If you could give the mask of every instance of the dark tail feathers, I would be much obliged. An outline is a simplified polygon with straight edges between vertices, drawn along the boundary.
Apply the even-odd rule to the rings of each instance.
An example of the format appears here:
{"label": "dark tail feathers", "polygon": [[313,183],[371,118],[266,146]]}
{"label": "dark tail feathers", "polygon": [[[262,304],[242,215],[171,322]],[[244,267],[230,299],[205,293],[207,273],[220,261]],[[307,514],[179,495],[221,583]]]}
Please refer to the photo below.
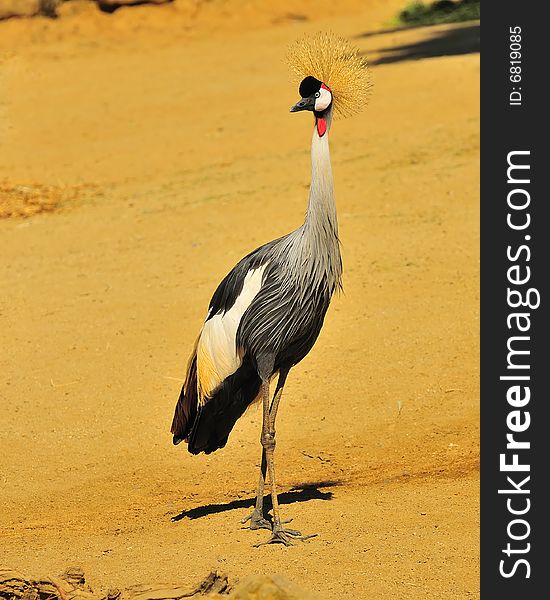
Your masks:
{"label": "dark tail feathers", "polygon": [[261,384],[261,380],[251,362],[245,357],[241,366],[234,374],[226,378],[219,390],[199,409],[189,435],[188,449],[193,455],[201,452],[210,453],[226,445],[228,437],[236,422],[258,395]]}
{"label": "dark tail feathers", "polygon": [[185,382],[183,386],[176,406],[171,428],[173,436],[173,442],[175,445],[187,439],[195,421],[197,413],[197,405],[198,401],[197,394],[197,367],[196,348],[189,363]]}

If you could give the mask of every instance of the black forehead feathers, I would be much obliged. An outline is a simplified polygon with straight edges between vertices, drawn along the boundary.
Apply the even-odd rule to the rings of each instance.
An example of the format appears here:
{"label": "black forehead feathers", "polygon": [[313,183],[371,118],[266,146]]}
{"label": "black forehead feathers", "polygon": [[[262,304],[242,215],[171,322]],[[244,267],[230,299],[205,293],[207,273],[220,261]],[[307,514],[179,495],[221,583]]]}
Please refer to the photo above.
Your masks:
{"label": "black forehead feathers", "polygon": [[311,76],[307,76],[300,84],[299,88],[299,92],[302,98],[306,98],[314,94],[321,89],[322,82]]}

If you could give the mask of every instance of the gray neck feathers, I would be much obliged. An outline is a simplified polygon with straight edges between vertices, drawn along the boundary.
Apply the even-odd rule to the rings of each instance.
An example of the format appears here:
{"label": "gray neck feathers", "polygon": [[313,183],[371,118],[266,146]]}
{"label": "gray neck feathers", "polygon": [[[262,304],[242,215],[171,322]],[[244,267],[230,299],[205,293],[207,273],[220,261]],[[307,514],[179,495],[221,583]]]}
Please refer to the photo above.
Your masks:
{"label": "gray neck feathers", "polygon": [[327,119],[327,133],[320,137],[315,126],[313,134],[311,151],[312,165],[312,173],[308,207],[304,227],[310,235],[337,238],[338,228],[334,196],[333,181],[328,140],[328,131],[332,117],[330,113]]}
{"label": "gray neck feathers", "polygon": [[338,228],[328,139],[328,135],[332,119],[332,109],[326,114],[327,124],[327,132],[320,138],[316,126],[313,133],[311,153],[312,159],[312,173],[308,207],[304,224],[302,228],[302,247],[306,254],[312,257],[315,265],[314,276],[319,277],[326,277],[330,292],[340,285],[342,268],[338,237]]}
{"label": "gray neck feathers", "polygon": [[315,127],[312,142],[312,175],[307,213],[303,225],[291,233],[276,240],[270,248],[278,264],[284,266],[280,272],[286,274],[281,283],[284,286],[291,286],[301,300],[322,293],[330,297],[335,290],[341,286],[342,265],[339,246],[337,221],[328,140],[328,132],[332,116],[329,112],[327,116],[327,132],[320,138]]}

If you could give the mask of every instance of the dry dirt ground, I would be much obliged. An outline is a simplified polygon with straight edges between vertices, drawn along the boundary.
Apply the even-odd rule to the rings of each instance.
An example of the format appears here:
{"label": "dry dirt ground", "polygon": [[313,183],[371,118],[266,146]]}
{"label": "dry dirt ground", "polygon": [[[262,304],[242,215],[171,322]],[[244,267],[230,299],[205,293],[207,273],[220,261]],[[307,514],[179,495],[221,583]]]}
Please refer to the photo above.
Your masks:
{"label": "dry dirt ground", "polygon": [[453,30],[445,27],[364,37],[360,34],[383,26],[401,2],[289,3],[276,16],[251,1],[240,19],[227,17],[221,2],[210,3],[189,27],[187,14],[170,7],[125,9],[108,16],[84,12],[57,20],[12,21],[0,24],[0,181],[5,188],[79,190],[63,197],[58,211],[0,220],[0,415],[0,564],[31,574],[59,573],[69,564],[81,564],[96,589],[162,581],[194,583],[214,567],[237,579],[248,573],[281,573],[324,599],[478,598],[478,97],[479,55],[475,53],[373,64],[374,89],[369,108],[357,117],[335,122],[330,136],[345,270],[345,293],[334,300],[316,348],[291,374],[279,413],[277,459],[283,514],[304,532],[320,536],[292,547],[251,545],[265,539],[268,532],[243,530],[239,523],[253,503],[260,453],[260,410],[254,406],[238,423],[226,448],[212,455],[194,457],[170,442],[169,426],[187,359],[214,287],[239,258],[253,248],[298,226],[303,218],[309,180],[310,115],[287,112],[298,96],[282,60],[287,44],[302,32],[329,28],[353,39],[375,62],[385,48],[416,43]]}

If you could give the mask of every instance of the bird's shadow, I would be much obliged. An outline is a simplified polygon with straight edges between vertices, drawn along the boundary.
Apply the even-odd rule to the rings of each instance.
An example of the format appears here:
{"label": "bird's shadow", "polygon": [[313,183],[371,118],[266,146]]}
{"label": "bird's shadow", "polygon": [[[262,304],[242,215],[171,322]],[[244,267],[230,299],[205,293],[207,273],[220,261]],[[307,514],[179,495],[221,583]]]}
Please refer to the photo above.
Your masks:
{"label": "bird's shadow", "polygon": [[[331,500],[334,494],[330,491],[322,491],[323,488],[333,487],[343,485],[342,481],[327,480],[329,481],[324,481],[305,483],[295,486],[288,491],[278,494],[278,498],[279,504],[291,504],[297,502],[306,502],[312,500]],[[180,521],[185,518],[192,519],[198,519],[209,515],[216,514],[238,509],[253,508],[255,501],[255,497],[251,497],[244,499],[237,499],[225,503],[215,504],[208,504],[184,510],[170,519],[174,522]],[[271,496],[265,495],[264,505],[266,512],[272,509]]]}

